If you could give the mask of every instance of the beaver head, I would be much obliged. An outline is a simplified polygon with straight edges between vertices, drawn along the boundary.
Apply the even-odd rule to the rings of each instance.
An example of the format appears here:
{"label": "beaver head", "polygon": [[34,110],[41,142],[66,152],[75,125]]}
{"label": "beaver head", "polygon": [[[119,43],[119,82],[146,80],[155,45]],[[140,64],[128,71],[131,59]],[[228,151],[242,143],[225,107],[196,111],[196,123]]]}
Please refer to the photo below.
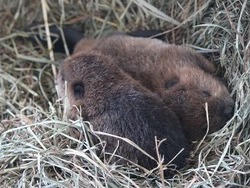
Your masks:
{"label": "beaver head", "polygon": [[[164,100],[167,105],[176,113],[180,120],[186,135],[190,140],[196,140],[202,138],[208,130],[208,133],[212,133],[222,128],[231,117],[232,117],[234,109],[234,102],[230,96],[229,92],[225,85],[219,80],[215,77],[200,69],[196,67],[185,66],[176,68],[167,73],[163,74],[163,77],[159,78],[157,84],[159,87],[155,88],[160,95]],[[208,120],[206,114],[205,107],[206,102],[208,106]]]}

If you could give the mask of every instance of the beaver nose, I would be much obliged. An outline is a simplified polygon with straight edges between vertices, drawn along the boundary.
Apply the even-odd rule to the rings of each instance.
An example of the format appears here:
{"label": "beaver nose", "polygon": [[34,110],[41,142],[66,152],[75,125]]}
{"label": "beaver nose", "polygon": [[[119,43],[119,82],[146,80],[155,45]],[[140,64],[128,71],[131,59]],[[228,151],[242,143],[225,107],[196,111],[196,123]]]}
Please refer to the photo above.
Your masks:
{"label": "beaver nose", "polygon": [[229,119],[233,116],[234,111],[234,107],[232,106],[225,106],[223,113],[225,118],[228,120]]}

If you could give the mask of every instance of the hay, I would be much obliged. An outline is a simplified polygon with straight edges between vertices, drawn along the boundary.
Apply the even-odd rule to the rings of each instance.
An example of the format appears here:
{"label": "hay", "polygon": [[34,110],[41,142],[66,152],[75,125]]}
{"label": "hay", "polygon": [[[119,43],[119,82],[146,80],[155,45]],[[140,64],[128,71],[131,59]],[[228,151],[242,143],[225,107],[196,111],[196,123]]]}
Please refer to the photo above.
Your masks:
{"label": "hay", "polygon": [[[250,187],[250,120],[250,28],[250,2],[246,0],[186,0],[178,1],[150,0],[146,1],[140,0],[123,1],[119,0],[63,1],[43,1],[21,0],[5,1],[1,0],[0,5],[0,21],[1,25],[0,36],[1,55],[0,60],[0,115],[0,186],[5,187],[153,187]],[[151,172],[139,172],[134,168],[112,165],[100,161],[96,154],[96,148],[87,142],[82,142],[82,138],[88,133],[86,123],[80,119],[75,122],[67,122],[62,120],[63,110],[57,99],[54,81],[53,58],[59,63],[64,57],[55,54],[55,58],[48,50],[41,47],[37,49],[27,41],[26,27],[35,23],[44,23],[43,17],[46,11],[49,23],[54,23],[58,25],[69,24],[79,29],[85,24],[86,31],[85,35],[99,37],[113,30],[126,31],[132,31],[138,29],[160,28],[165,31],[169,42],[179,44],[187,44],[206,54],[222,71],[225,79],[235,100],[235,115],[223,129],[207,137],[203,142],[197,143],[190,160],[190,164],[171,179],[162,179],[158,171],[152,173],[150,178],[146,174]],[[42,2],[47,4],[47,9],[42,8]]]}

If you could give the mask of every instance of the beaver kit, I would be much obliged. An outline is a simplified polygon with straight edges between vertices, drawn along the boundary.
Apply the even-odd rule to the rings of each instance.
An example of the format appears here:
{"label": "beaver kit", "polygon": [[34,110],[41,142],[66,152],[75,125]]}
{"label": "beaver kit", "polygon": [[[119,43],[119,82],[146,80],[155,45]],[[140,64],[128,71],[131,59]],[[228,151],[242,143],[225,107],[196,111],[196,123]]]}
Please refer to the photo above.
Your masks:
{"label": "beaver kit", "polygon": [[[101,136],[106,143],[105,151],[111,153],[115,152],[125,159],[113,158],[113,162],[125,164],[127,159],[151,170],[157,166],[157,149],[164,160],[164,164],[173,163],[177,168],[181,168],[185,165],[190,152],[190,143],[203,137],[208,133],[212,133],[222,128],[233,115],[234,103],[226,87],[215,74],[215,68],[213,64],[192,49],[187,47],[167,44],[159,39],[145,38],[135,35],[134,37],[119,33],[98,40],[79,37],[78,41],[70,42],[70,49],[74,49],[73,54],[60,65],[57,82],[59,87],[58,93],[61,98],[67,97],[67,114],[70,119],[75,119],[80,115],[93,125],[94,130],[116,135],[122,138],[126,138],[132,141],[148,154],[148,155],[127,143],[123,139],[107,136]],[[71,35],[66,33],[66,41],[70,41]],[[162,142],[158,149],[155,139]],[[56,50],[61,52],[63,48],[58,46]],[[208,106],[208,111],[205,110],[205,102]],[[77,108],[81,109],[81,114],[79,114]]]}

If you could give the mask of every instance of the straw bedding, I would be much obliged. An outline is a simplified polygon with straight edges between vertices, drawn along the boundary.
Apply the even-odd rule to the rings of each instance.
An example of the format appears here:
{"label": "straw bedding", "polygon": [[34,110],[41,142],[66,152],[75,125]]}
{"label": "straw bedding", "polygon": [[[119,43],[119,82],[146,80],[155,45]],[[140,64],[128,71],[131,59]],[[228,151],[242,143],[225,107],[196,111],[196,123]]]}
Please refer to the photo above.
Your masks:
{"label": "straw bedding", "polygon": [[[79,1],[73,0],[45,1],[20,0],[8,1],[0,0],[0,52],[0,183],[1,187],[165,187],[250,187],[250,120],[250,0],[179,0],[175,1],[153,0],[103,0]],[[57,66],[65,56],[54,53],[41,46],[36,47],[26,39],[30,33],[26,30],[30,25],[38,23],[44,24],[69,25],[81,30],[85,29],[85,35],[98,38],[111,31],[133,31],[137,29],[160,29],[166,32],[167,41],[172,43],[189,45],[205,54],[210,60],[214,61],[218,68],[218,72],[227,82],[231,94],[235,100],[235,115],[222,130],[208,136],[204,140],[197,142],[190,158],[189,164],[171,179],[163,179],[158,170],[153,172],[139,171],[133,166],[118,166],[99,160],[95,152],[95,147],[83,139],[89,133],[88,124],[81,119],[74,122],[65,120],[61,103],[57,99],[54,81]]]}

